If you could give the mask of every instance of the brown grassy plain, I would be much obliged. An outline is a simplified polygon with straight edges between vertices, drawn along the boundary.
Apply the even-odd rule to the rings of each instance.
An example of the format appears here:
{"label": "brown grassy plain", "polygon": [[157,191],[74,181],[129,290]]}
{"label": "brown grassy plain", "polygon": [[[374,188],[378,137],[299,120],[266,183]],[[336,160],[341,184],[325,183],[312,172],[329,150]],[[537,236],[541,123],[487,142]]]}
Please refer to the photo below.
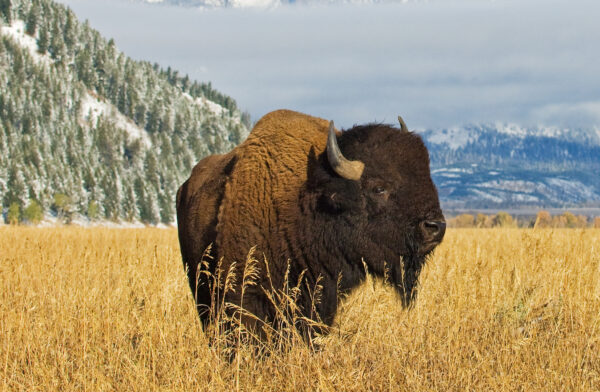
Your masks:
{"label": "brown grassy plain", "polygon": [[216,346],[210,346],[199,324],[181,263],[175,230],[148,229],[0,228],[0,391],[233,391],[366,391],[457,391],[474,390],[515,391],[600,390],[600,230],[594,229],[458,229],[450,230],[423,273],[419,298],[413,310],[402,310],[392,291],[371,278],[344,301],[333,332],[322,340],[322,349],[314,353],[301,343],[257,360],[253,349],[242,346],[239,355],[230,365]]}

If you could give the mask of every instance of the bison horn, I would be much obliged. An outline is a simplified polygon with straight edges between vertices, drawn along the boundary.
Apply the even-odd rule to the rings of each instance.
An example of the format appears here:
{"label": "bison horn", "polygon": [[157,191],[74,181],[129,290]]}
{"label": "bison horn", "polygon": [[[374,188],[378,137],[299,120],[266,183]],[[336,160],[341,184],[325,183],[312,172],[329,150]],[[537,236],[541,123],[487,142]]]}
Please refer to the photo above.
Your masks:
{"label": "bison horn", "polygon": [[408,132],[409,131],[404,121],[401,116],[398,116],[398,120],[400,124],[401,128],[401,131],[406,132]]}
{"label": "bison horn", "polygon": [[327,145],[327,155],[329,163],[335,172],[340,176],[346,179],[358,181],[361,177],[364,169],[364,163],[360,161],[351,161],[346,159],[341,152],[338,145],[333,121],[330,122]]}

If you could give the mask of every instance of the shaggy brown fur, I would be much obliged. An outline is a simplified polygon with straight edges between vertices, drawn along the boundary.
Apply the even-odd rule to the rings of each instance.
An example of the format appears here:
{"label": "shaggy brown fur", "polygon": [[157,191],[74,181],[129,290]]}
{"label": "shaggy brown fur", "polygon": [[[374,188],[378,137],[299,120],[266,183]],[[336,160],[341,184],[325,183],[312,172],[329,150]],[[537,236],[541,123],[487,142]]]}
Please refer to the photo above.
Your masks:
{"label": "shaggy brown fur", "polygon": [[[293,283],[304,273],[305,284],[298,303],[304,315],[319,318],[328,325],[332,323],[338,305],[338,294],[356,287],[365,277],[364,260],[370,272],[380,276],[387,275],[407,306],[414,297],[418,275],[425,258],[442,239],[444,226],[432,231],[430,222],[444,223],[436,191],[430,177],[428,153],[419,136],[384,125],[358,126],[337,136],[340,149],[347,158],[365,162],[365,171],[358,182],[341,178],[330,168],[325,152],[327,140],[328,121],[288,110],[279,110],[266,115],[257,123],[247,140],[228,154],[206,157],[194,168],[191,176],[180,188],[177,197],[179,236],[184,263],[188,270],[188,276],[203,322],[207,317],[206,309],[212,305],[206,277],[196,275],[198,264],[206,248],[212,244],[213,261],[209,263],[209,272],[213,273],[218,260],[222,259],[225,271],[235,262],[241,272],[250,247],[257,246],[256,255],[269,261],[270,281],[263,268],[257,285],[249,288],[243,299],[244,308],[266,322],[274,320],[274,309],[262,289],[281,288],[289,265],[288,280]],[[318,280],[324,290],[313,315],[308,287],[314,287]],[[241,304],[240,289],[227,294],[226,301]],[[254,322],[249,319],[244,322],[254,329]]]}

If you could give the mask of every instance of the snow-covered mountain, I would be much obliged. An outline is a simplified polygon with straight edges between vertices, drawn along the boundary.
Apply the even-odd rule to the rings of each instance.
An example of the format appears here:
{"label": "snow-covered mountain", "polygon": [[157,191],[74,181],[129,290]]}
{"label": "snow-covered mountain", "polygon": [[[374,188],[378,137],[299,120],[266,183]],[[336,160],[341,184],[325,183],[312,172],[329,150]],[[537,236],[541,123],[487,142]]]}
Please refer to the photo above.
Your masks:
{"label": "snow-covered mountain", "polygon": [[495,124],[491,125],[474,125],[444,129],[419,131],[429,147],[433,178],[438,188],[443,205],[447,208],[497,208],[530,206],[559,207],[582,205],[600,206],[600,128],[586,129],[564,129],[548,127],[528,128],[513,124]]}
{"label": "snow-covered mountain", "polygon": [[426,2],[429,0],[139,0],[146,3],[171,5],[188,7],[207,8],[272,8],[287,5],[297,4],[298,5],[322,5],[345,4],[365,4],[388,3]]}

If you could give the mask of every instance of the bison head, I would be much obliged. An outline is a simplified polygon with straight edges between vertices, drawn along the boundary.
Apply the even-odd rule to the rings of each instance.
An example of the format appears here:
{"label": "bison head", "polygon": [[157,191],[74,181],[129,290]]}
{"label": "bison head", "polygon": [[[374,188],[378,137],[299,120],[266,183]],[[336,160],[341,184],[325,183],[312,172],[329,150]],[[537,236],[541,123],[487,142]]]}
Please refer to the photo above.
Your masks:
{"label": "bison head", "polygon": [[312,195],[314,214],[327,229],[323,236],[332,255],[348,265],[342,266],[341,270],[350,274],[364,261],[373,274],[386,277],[400,295],[404,306],[409,306],[415,297],[419,273],[427,257],[441,241],[445,232],[446,224],[440,206],[437,191],[431,179],[428,152],[420,136],[409,131],[400,117],[401,129],[379,124],[357,126],[337,136],[331,121],[326,151],[314,160],[314,164],[309,166],[307,192]]}

